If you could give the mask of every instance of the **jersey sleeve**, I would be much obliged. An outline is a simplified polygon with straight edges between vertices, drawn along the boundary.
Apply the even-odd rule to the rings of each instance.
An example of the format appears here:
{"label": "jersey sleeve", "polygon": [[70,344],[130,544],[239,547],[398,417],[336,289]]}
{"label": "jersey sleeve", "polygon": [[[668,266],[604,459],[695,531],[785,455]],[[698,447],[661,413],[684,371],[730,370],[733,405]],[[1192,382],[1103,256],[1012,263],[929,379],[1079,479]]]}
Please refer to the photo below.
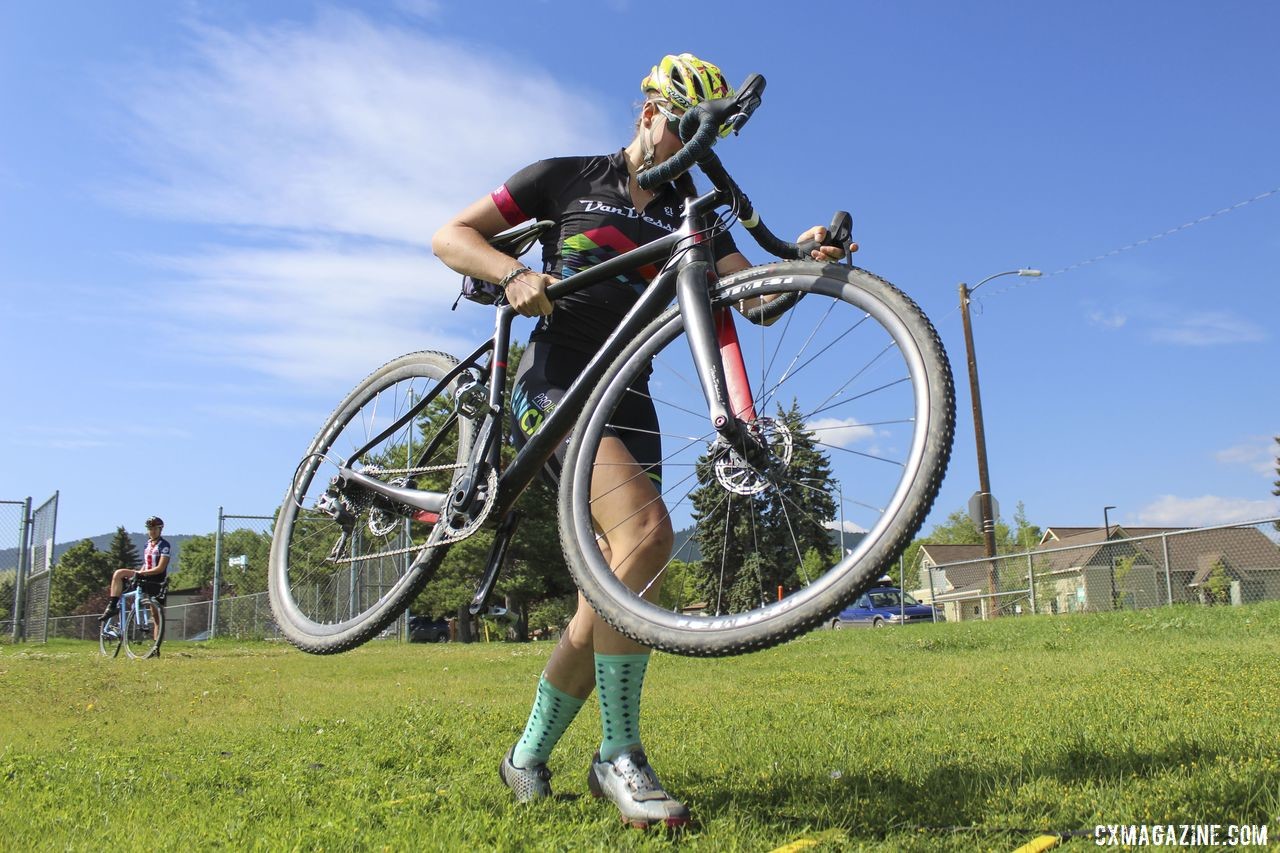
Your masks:
{"label": "jersey sleeve", "polygon": [[551,188],[561,185],[557,176],[567,168],[572,168],[571,158],[553,158],[536,162],[518,171],[490,194],[492,199],[508,224],[513,227],[531,219],[559,219]]}
{"label": "jersey sleeve", "polygon": [[715,260],[719,262],[729,255],[740,252],[730,232],[727,230],[716,235],[712,241],[712,250]]}

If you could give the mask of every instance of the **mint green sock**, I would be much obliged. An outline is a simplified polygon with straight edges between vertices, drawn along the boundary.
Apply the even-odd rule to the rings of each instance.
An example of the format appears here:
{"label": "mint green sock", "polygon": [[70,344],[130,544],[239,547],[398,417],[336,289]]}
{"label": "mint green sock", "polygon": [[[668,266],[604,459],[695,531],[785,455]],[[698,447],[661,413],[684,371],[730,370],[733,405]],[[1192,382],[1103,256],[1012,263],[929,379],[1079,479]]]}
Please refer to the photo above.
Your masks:
{"label": "mint green sock", "polygon": [[644,677],[650,657],[649,653],[628,655],[604,655],[596,653],[595,657],[596,685],[600,701],[603,738],[600,748],[600,758],[605,761],[611,761],[628,748],[640,745],[639,726],[640,703]]}
{"label": "mint green sock", "polygon": [[514,750],[513,762],[516,766],[524,768],[547,761],[550,753],[586,700],[571,696],[555,688],[543,674],[539,681],[533,706],[524,731]]}

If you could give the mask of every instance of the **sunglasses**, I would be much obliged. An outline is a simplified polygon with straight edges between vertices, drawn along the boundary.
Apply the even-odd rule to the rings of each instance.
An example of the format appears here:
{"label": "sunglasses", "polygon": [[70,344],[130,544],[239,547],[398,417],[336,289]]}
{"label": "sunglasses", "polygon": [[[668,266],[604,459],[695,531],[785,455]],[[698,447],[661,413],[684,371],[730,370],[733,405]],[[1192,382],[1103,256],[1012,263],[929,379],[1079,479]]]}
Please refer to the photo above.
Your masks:
{"label": "sunglasses", "polygon": [[654,107],[666,118],[667,129],[673,133],[678,133],[681,116],[675,113],[671,110],[663,106],[660,102],[654,101]]}

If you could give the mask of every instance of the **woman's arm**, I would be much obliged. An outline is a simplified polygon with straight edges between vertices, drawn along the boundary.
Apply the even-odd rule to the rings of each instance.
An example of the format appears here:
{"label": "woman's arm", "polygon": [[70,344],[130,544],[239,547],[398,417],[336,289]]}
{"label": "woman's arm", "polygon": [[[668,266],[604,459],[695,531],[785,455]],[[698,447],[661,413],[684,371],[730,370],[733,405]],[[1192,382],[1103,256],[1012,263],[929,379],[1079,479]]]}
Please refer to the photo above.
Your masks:
{"label": "woman's arm", "polygon": [[[491,282],[501,282],[514,271],[524,267],[519,261],[493,248],[488,242],[489,238],[507,228],[508,224],[493,199],[487,195],[471,204],[436,232],[431,241],[433,253],[450,268],[460,273]],[[506,287],[507,300],[523,317],[551,314],[551,303],[545,295],[546,286],[558,279],[526,269],[509,281]]]}

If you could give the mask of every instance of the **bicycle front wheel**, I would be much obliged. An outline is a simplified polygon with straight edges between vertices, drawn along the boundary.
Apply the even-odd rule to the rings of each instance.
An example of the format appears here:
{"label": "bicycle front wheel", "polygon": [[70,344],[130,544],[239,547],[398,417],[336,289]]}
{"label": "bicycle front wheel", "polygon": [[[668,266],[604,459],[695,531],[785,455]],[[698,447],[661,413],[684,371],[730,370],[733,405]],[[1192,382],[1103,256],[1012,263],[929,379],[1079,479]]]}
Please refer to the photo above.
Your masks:
{"label": "bicycle front wheel", "polygon": [[427,545],[437,517],[333,481],[341,464],[396,486],[445,492],[472,445],[472,422],[454,413],[453,382],[424,407],[414,410],[458,364],[452,355],[423,351],[402,356],[371,374],[338,406],[304,455],[278,514],[271,547],[269,587],[272,610],[281,631],[298,649],[323,655],[348,650],[381,633],[410,603],[436,571],[448,545]]}
{"label": "bicycle front wheel", "polygon": [[100,654],[105,657],[117,657],[121,649],[124,635],[122,626],[124,622],[124,612],[120,611],[102,624],[99,631]]}
{"label": "bicycle front wheel", "polygon": [[[741,354],[754,405],[735,402],[735,414],[754,450],[729,447],[712,429],[680,314],[672,308],[639,335],[612,365],[584,409],[567,454],[560,495],[562,542],[576,582],[597,613],[620,632],[651,648],[687,655],[724,656],[770,647],[828,621],[893,563],[918,531],[937,494],[949,457],[954,426],[954,389],[944,349],[930,322],[910,299],[882,279],[855,267],[790,261],[751,269],[722,280],[712,292],[713,306],[724,309],[761,296],[797,291],[804,297],[772,325],[752,326],[736,316]],[[633,592],[610,568],[625,561],[592,509],[620,479],[596,458],[603,442],[621,432],[610,420],[628,395],[639,394],[649,370],[647,388],[661,423],[662,450],[659,495],[676,533],[674,554],[647,567],[654,580]]]}
{"label": "bicycle front wheel", "polygon": [[164,636],[164,608],[154,600],[144,600],[138,606],[136,619],[134,609],[130,608],[124,622],[124,648],[129,658],[144,658],[158,652]]}

